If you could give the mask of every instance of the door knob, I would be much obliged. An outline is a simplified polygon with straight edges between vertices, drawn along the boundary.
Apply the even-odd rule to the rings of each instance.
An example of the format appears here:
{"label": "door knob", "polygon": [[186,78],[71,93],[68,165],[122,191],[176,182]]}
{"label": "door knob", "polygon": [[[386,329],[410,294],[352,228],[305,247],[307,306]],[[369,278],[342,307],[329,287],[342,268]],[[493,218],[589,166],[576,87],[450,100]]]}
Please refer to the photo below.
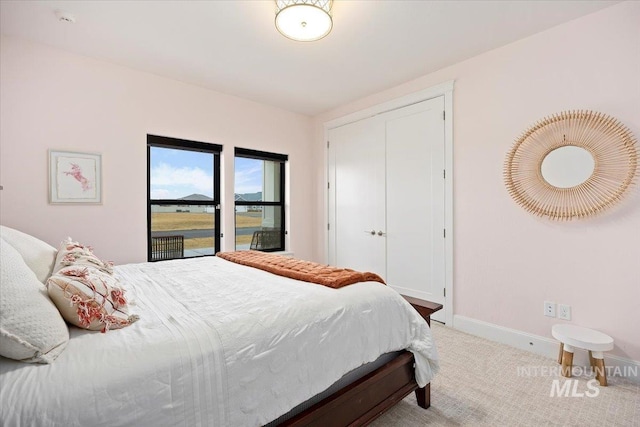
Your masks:
{"label": "door knob", "polygon": [[376,234],[375,230],[370,230],[372,231],[366,230],[364,232],[369,234],[374,235]]}
{"label": "door knob", "polygon": [[387,234],[382,231],[379,231],[377,232],[378,236],[382,236]]}

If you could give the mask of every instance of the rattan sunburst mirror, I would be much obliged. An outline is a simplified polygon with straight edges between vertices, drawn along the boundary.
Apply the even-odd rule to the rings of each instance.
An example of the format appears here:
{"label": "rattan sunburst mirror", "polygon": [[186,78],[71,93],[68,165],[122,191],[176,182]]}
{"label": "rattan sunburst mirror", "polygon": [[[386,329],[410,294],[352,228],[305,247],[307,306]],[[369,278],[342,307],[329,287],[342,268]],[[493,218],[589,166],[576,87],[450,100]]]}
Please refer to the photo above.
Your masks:
{"label": "rattan sunburst mirror", "polygon": [[586,217],[601,212],[620,200],[634,182],[637,170],[638,158],[636,140],[631,131],[616,119],[601,113],[590,111],[565,111],[544,118],[525,131],[515,142],[505,160],[504,177],[507,189],[516,202],[529,212],[556,220],[566,220]]}

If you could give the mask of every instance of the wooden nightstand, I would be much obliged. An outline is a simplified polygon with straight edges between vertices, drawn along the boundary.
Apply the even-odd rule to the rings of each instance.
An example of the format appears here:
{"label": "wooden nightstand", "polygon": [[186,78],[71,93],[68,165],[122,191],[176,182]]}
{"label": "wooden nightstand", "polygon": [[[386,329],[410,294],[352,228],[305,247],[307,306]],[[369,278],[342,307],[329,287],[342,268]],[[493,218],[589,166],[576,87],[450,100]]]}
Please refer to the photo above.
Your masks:
{"label": "wooden nightstand", "polygon": [[430,315],[443,308],[442,304],[440,304],[408,296],[402,295],[418,312],[427,322],[430,326]]}

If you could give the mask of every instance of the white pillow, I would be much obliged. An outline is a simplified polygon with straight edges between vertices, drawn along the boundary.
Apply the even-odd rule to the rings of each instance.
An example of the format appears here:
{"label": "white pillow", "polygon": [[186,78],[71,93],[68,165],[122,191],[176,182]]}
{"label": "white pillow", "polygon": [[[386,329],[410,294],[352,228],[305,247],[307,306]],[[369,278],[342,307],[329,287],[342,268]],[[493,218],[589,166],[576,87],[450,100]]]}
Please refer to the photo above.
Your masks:
{"label": "white pillow", "polygon": [[0,226],[0,236],[16,250],[20,254],[27,265],[35,274],[38,280],[44,284],[51,274],[56,258],[57,250],[47,243],[27,234],[5,226]]}
{"label": "white pillow", "polygon": [[52,363],[64,349],[69,341],[69,332],[66,324],[55,306],[48,296],[46,291],[33,272],[27,265],[18,251],[0,237],[0,355],[9,358],[25,362],[36,363]]}

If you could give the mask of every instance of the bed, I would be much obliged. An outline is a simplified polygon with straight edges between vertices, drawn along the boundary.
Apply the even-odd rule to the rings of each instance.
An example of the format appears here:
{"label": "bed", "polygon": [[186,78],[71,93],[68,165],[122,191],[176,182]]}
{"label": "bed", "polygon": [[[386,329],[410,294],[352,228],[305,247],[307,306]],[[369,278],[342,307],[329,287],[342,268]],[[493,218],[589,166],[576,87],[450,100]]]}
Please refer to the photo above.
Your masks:
{"label": "bed", "polygon": [[71,327],[69,345],[51,365],[26,364],[0,357],[0,423],[4,426],[30,425],[99,426],[178,426],[213,425],[217,426],[292,425],[365,425],[414,390],[422,407],[428,407],[428,384],[437,369],[437,352],[427,323],[398,293],[378,282],[363,282],[336,289],[282,277],[214,257],[117,266],[114,272],[125,288],[133,310],[141,318],[134,325],[103,334]]}

